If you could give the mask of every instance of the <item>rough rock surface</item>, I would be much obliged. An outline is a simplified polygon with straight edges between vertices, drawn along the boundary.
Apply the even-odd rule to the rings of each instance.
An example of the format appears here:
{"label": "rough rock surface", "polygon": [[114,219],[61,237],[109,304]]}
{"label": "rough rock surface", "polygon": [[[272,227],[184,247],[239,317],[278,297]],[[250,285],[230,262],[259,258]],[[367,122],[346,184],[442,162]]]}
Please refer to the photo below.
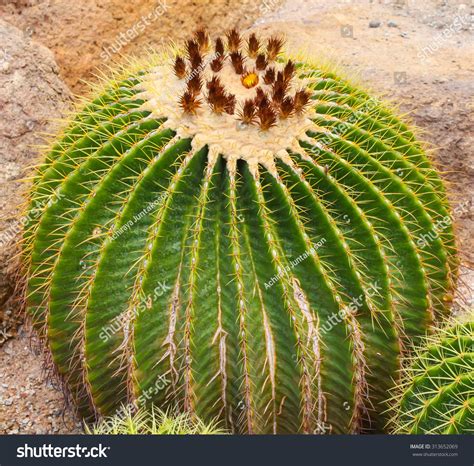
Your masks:
{"label": "rough rock surface", "polygon": [[21,179],[28,175],[28,168],[37,161],[37,150],[34,146],[40,144],[43,140],[37,133],[52,131],[51,119],[59,116],[67,110],[71,101],[70,91],[58,76],[59,71],[51,51],[32,40],[20,30],[0,19],[0,107],[2,111],[0,122],[0,184],[1,188],[0,205],[0,344],[14,332],[19,316],[17,310],[19,306],[14,306],[15,296],[14,289],[18,284],[14,274],[18,269],[17,249],[16,245],[21,227],[21,207],[25,184]]}

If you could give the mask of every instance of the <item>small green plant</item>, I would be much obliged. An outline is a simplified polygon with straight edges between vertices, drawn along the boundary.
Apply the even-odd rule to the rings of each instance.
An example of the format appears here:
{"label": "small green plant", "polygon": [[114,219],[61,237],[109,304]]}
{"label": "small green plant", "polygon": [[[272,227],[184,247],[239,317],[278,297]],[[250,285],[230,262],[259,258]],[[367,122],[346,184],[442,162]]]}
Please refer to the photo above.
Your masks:
{"label": "small green plant", "polygon": [[193,434],[210,435],[226,434],[225,430],[221,429],[214,423],[206,424],[200,420],[191,418],[188,413],[183,413],[171,415],[152,406],[148,409],[141,409],[135,412],[129,408],[124,410],[121,415],[116,415],[103,419],[99,422],[91,426],[86,425],[85,430],[86,434],[103,435],[189,435]]}
{"label": "small green plant", "polygon": [[281,56],[283,41],[275,36],[263,42],[253,33],[244,39],[235,29],[212,44],[205,31],[198,31],[182,50],[149,57],[125,68],[104,84],[68,122],[63,134],[53,142],[34,179],[24,232],[24,256],[28,312],[51,351],[55,365],[67,383],[80,413],[87,418],[112,415],[122,404],[149,405],[185,412],[204,420],[219,419],[225,429],[239,433],[315,433],[381,432],[387,420],[383,403],[399,368],[400,355],[449,310],[457,264],[453,233],[443,184],[412,129],[382,103],[326,67],[320,67],[299,56],[289,61]]}
{"label": "small green plant", "polygon": [[436,335],[428,337],[425,343],[413,357],[410,365],[404,370],[401,385],[397,387],[392,410],[394,415],[391,424],[395,433],[410,434],[455,434],[474,433],[474,312],[467,321],[455,323],[439,331]]}

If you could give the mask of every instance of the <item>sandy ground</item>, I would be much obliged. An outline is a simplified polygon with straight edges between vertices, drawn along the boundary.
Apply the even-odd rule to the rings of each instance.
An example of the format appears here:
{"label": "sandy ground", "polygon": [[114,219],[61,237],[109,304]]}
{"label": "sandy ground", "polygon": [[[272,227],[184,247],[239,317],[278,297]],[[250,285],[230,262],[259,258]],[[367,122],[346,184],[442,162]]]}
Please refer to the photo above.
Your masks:
{"label": "sandy ground", "polygon": [[[316,57],[324,57],[336,62],[351,76],[357,76],[365,85],[393,100],[423,131],[423,138],[438,149],[432,155],[444,172],[454,205],[462,262],[461,275],[461,296],[457,305],[472,306],[472,290],[474,263],[472,230],[474,221],[473,216],[474,126],[473,43],[472,4],[468,1],[397,0],[375,1],[278,0],[252,1],[167,0],[161,4],[147,0],[123,1],[21,0],[4,5],[0,0],[0,15],[53,50],[66,83],[78,94],[87,87],[81,80],[94,80],[95,67],[109,63],[121,54],[139,54],[146,46],[160,47],[167,39],[179,41],[197,26],[205,25],[217,34],[234,24],[242,29],[253,27],[266,32],[274,31],[286,33],[290,49],[303,50]],[[0,347],[0,433],[72,432],[81,427],[70,408],[64,406],[62,394],[46,381],[47,375],[41,369],[41,356],[33,352],[26,332]],[[149,12],[156,12],[156,19],[141,32],[136,26]],[[126,41],[120,34],[129,32]]]}

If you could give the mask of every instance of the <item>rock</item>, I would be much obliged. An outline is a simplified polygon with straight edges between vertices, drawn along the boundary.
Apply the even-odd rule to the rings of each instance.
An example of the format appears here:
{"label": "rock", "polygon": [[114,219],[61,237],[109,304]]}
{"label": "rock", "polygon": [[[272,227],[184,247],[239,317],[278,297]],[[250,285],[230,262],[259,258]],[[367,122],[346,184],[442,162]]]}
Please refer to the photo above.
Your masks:
{"label": "rock", "polygon": [[376,28],[380,27],[381,23],[381,21],[377,20],[371,20],[369,23],[369,27],[372,28]]}
{"label": "rock", "polygon": [[393,27],[394,28],[398,27],[398,25],[395,21],[391,20],[390,19],[387,23],[388,28],[389,27]]}
{"label": "rock", "polygon": [[[20,30],[0,19],[0,107],[2,111],[0,122],[0,185],[2,185],[2,195],[0,199],[0,344],[10,336],[21,319],[14,306],[15,288],[17,281],[14,276],[18,270],[17,243],[21,226],[20,207],[25,187],[19,180],[27,175],[27,168],[35,163],[37,155],[32,147],[42,142],[39,132],[50,132],[54,130],[51,120],[64,114],[70,107],[72,101],[70,91],[58,76],[59,71],[51,51],[40,44],[33,41]],[[14,312],[7,315],[9,310]]]}

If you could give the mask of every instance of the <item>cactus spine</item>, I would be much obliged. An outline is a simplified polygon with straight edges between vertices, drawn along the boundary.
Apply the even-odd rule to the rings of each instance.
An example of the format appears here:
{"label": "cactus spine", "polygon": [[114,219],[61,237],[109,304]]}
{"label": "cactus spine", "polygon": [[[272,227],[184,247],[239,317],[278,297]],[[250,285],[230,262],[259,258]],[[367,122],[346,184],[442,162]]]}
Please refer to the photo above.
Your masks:
{"label": "cactus spine", "polygon": [[449,325],[434,336],[427,338],[425,345],[420,347],[411,364],[404,371],[401,385],[397,387],[392,410],[393,414],[392,426],[395,433],[412,434],[455,434],[474,433],[474,312],[465,322],[459,322]]}
{"label": "cactus spine", "polygon": [[24,238],[28,310],[41,335],[47,340],[58,370],[64,377],[80,412],[85,416],[112,414],[122,403],[154,404],[163,410],[177,407],[206,421],[216,418],[233,432],[273,433],[381,431],[386,422],[383,401],[397,371],[402,350],[447,312],[456,264],[452,227],[437,228],[437,222],[449,216],[443,185],[411,130],[376,99],[332,73],[302,61],[282,61],[280,39],[271,37],[265,45],[254,35],[244,40],[237,31],[230,31],[225,42],[217,38],[213,51],[207,33],[201,31],[172,57],[152,57],[118,75],[74,116],[61,138],[53,144],[35,177]]}

